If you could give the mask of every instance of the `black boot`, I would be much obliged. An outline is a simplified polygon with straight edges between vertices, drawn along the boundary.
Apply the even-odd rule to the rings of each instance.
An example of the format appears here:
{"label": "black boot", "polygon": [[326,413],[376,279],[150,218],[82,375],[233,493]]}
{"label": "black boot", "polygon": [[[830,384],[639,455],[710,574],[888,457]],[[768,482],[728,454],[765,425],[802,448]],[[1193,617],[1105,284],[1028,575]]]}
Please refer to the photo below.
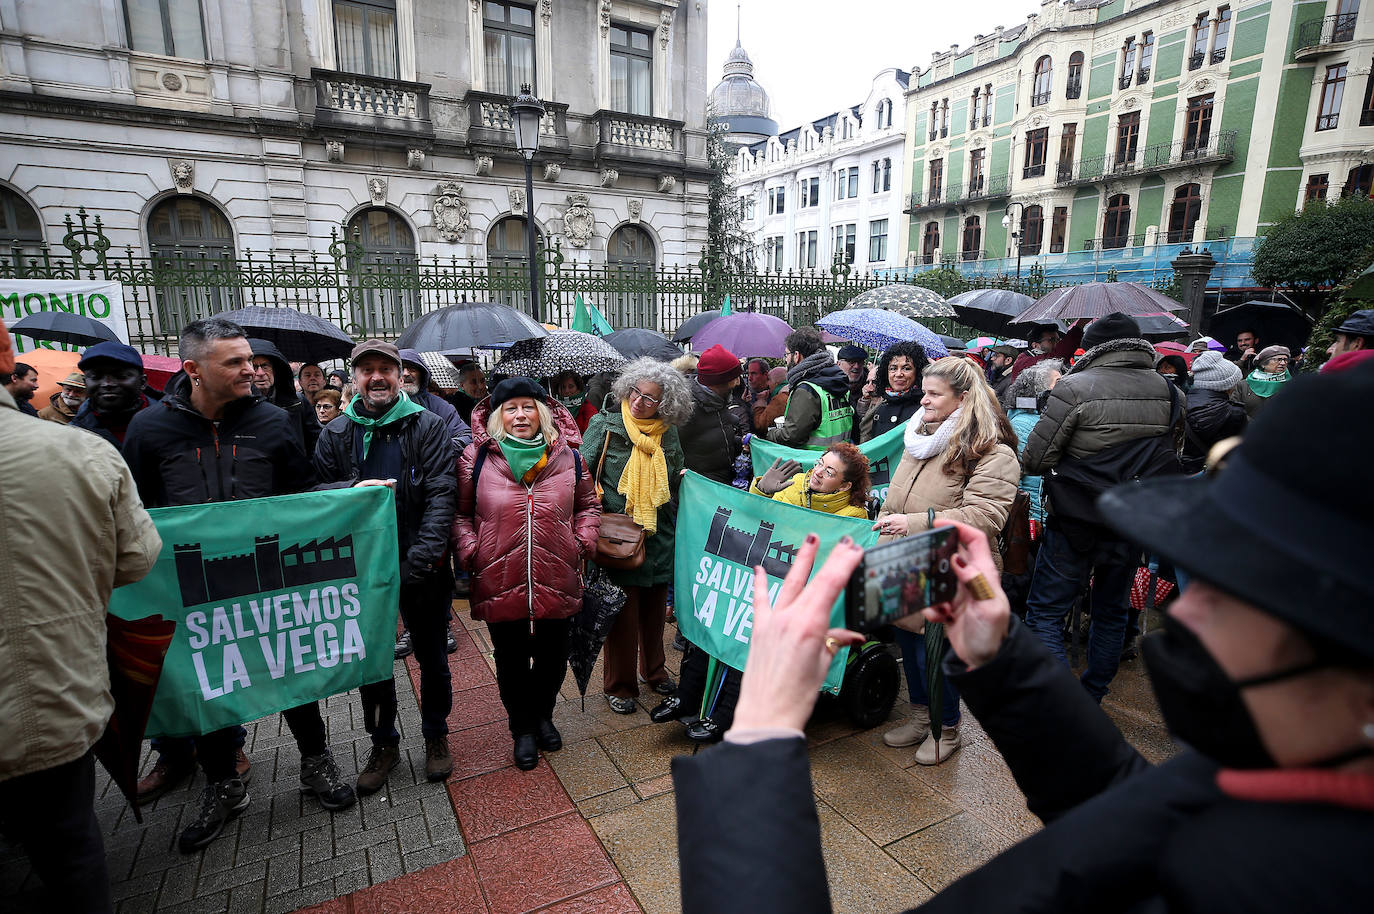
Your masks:
{"label": "black boot", "polygon": [[521,770],[527,771],[535,768],[538,764],[539,756],[535,734],[523,733],[514,736],[514,758],[516,766]]}
{"label": "black boot", "polygon": [[538,724],[538,729],[536,740],[539,749],[546,751],[559,751],[563,745],[561,735],[550,719],[541,719]]}

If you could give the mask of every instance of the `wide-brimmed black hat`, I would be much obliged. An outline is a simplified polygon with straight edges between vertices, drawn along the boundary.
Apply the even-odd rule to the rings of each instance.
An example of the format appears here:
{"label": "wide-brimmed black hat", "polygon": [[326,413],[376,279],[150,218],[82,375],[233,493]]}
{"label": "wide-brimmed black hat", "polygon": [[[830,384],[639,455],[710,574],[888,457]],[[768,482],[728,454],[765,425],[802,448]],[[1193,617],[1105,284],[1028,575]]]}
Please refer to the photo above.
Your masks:
{"label": "wide-brimmed black hat", "polygon": [[1107,492],[1097,503],[1102,517],[1121,534],[1213,586],[1316,637],[1366,658],[1374,659],[1374,575],[1371,571],[1370,544],[1374,537],[1374,428],[1369,416],[1374,399],[1374,364],[1335,375],[1305,376],[1290,383],[1250,425],[1241,444],[1228,454],[1224,467],[1212,477],[1166,478],[1130,483]]}

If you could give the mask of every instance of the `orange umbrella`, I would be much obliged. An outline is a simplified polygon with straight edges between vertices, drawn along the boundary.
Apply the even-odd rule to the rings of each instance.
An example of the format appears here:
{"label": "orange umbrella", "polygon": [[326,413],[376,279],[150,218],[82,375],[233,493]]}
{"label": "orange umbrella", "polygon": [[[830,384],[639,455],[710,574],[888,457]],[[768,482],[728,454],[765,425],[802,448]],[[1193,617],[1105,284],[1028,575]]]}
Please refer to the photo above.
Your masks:
{"label": "orange umbrella", "polygon": [[15,355],[16,359],[37,369],[40,385],[32,402],[35,408],[41,408],[47,406],[52,395],[58,392],[60,382],[70,374],[77,371],[76,366],[81,357],[80,353],[51,349],[39,348]]}

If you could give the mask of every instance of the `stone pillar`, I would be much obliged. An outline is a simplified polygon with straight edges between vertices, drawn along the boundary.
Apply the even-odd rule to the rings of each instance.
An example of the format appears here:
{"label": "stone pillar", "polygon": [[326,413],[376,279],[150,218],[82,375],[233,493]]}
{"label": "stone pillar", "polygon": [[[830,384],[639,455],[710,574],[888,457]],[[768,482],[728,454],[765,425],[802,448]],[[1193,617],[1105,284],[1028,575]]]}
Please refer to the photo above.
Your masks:
{"label": "stone pillar", "polygon": [[1185,309],[1178,315],[1189,323],[1192,332],[1198,335],[1202,334],[1202,326],[1210,321],[1211,313],[1204,313],[1204,290],[1208,279],[1215,266],[1215,261],[1209,251],[1202,250],[1198,252],[1186,252],[1179,255],[1171,264],[1182,292],[1182,303]]}

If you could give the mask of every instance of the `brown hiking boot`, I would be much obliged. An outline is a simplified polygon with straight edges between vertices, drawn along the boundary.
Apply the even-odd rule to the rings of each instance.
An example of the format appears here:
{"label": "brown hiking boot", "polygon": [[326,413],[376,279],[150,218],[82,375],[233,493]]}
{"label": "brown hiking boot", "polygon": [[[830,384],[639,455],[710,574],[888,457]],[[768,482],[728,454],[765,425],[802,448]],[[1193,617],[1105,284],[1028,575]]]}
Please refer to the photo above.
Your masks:
{"label": "brown hiking boot", "polygon": [[389,773],[399,760],[399,750],[395,747],[385,747],[373,746],[363,770],[358,777],[356,787],[358,795],[368,795],[376,792],[385,784]]}
{"label": "brown hiking boot", "polygon": [[425,768],[426,776],[429,781],[441,781],[447,779],[452,773],[453,765],[446,737],[426,738],[426,763]]}
{"label": "brown hiking boot", "polygon": [[195,765],[194,760],[190,759],[180,762],[172,762],[164,755],[159,755],[153,769],[137,783],[136,790],[137,801],[141,804],[151,802],[187,779],[194,773]]}
{"label": "brown hiking boot", "polygon": [[242,748],[236,749],[235,764],[236,776],[246,784],[251,779],[251,771],[252,765]]}

